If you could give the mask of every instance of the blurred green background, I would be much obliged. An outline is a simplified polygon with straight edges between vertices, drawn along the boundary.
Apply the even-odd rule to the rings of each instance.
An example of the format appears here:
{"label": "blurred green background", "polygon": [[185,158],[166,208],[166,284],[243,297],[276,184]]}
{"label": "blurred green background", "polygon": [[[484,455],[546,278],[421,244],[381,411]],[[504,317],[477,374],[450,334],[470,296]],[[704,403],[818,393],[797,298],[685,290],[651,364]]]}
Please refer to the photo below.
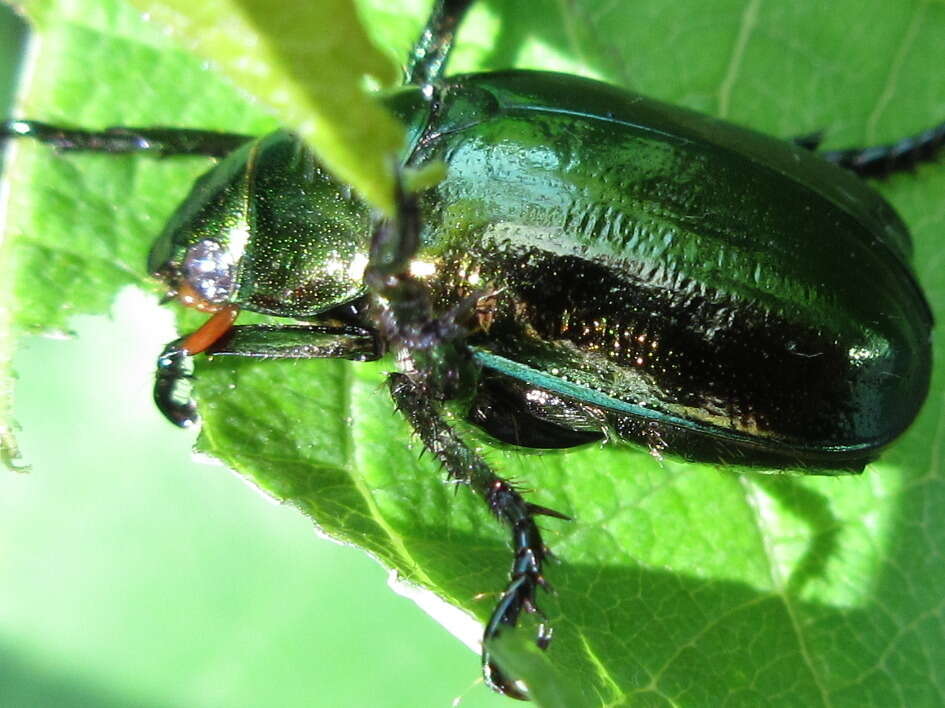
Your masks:
{"label": "blurred green background", "polygon": [[[15,368],[24,383],[17,390],[16,416],[28,475],[0,469],[0,707],[144,706],[150,708],[177,706],[447,706],[458,696],[466,707],[509,705],[478,681],[478,659],[415,605],[387,588],[387,571],[362,553],[317,538],[309,521],[293,509],[270,503],[230,472],[191,460],[188,436],[162,420],[149,401],[154,356],[173,333],[170,312],[163,332],[147,323],[157,303],[131,290],[122,294],[111,319],[75,317],[72,338],[27,340],[16,356]],[[26,30],[5,5],[0,7],[0,115],[9,115],[13,84]]]}

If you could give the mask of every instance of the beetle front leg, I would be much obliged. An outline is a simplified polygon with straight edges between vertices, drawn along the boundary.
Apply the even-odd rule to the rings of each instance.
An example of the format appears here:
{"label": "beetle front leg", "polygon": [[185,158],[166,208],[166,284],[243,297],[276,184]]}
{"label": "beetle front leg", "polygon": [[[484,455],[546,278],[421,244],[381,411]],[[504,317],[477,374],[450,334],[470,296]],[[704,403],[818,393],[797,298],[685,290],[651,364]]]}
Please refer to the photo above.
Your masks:
{"label": "beetle front leg", "polygon": [[0,123],[0,144],[7,138],[28,138],[50,146],[60,152],[92,152],[114,154],[146,154],[159,157],[180,156],[204,156],[221,158],[253,138],[245,135],[204,130],[157,127],[110,127],[100,131],[90,131],[68,128],[30,120],[11,120]]}
{"label": "beetle front leg", "polygon": [[192,396],[192,385],[194,366],[192,356],[181,347],[186,337],[181,337],[167,344],[158,357],[153,390],[153,399],[157,408],[166,419],[178,427],[186,428],[195,425],[199,420],[195,402]]}
{"label": "beetle front leg", "polygon": [[[535,521],[535,515],[542,514],[567,519],[564,515],[526,502],[513,486],[495,474],[484,460],[467,446],[457,433],[444,419],[438,406],[421,387],[404,374],[391,374],[388,381],[391,394],[395,402],[425,446],[444,466],[450,479],[466,485],[481,497],[494,515],[511,529],[514,558],[510,573],[510,580],[485,628],[483,640],[483,668],[485,679],[493,689],[514,698],[527,699],[527,694],[492,662],[487,643],[498,636],[504,627],[515,627],[523,610],[544,617],[536,602],[538,587],[549,588],[542,571],[548,552]],[[537,639],[539,647],[546,648],[551,638],[551,628],[542,620]]]}
{"label": "beetle front leg", "polygon": [[475,0],[436,0],[433,11],[425,27],[410,53],[405,73],[405,83],[423,86],[435,83],[441,79],[454,42],[456,32],[467,10]]}
{"label": "beetle front leg", "polygon": [[191,394],[193,375],[193,355],[201,352],[214,356],[233,356],[278,359],[343,359],[355,361],[372,361],[383,355],[382,347],[371,332],[357,327],[330,327],[314,325],[247,325],[228,327],[198,350],[195,344],[189,344],[204,328],[194,334],[177,339],[167,345],[158,358],[153,395],[156,406],[169,421],[180,427],[190,427],[199,421],[196,404]]}

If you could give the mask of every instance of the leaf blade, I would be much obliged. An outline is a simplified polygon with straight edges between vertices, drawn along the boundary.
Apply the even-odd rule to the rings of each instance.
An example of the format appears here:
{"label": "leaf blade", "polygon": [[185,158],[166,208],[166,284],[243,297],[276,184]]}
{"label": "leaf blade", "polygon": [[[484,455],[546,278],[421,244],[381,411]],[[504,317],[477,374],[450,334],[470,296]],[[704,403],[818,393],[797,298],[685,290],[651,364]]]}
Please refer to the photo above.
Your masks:
{"label": "leaf blade", "polygon": [[392,157],[402,149],[405,131],[362,86],[365,75],[376,79],[383,87],[394,84],[398,75],[388,57],[376,49],[361,26],[352,0],[324,0],[312,3],[269,3],[258,0],[216,0],[210,3],[194,3],[183,0],[138,0],[137,5],[183,40],[190,49],[212,61],[215,67],[238,85],[270,106],[278,115],[282,124],[291,127],[314,148],[327,167],[343,181],[353,185],[366,199],[390,214],[393,210]]}

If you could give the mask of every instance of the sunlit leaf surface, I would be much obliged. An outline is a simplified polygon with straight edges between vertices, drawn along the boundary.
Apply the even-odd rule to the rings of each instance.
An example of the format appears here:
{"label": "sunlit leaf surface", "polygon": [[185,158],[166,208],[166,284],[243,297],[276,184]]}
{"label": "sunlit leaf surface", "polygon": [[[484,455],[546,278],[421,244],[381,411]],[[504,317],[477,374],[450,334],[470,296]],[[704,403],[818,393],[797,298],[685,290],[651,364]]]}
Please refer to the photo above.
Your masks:
{"label": "sunlit leaf surface", "polygon": [[[535,490],[529,499],[573,515],[573,523],[545,520],[546,539],[561,561],[547,571],[559,594],[543,601],[557,629],[548,658],[560,681],[586,705],[936,705],[945,702],[945,569],[939,549],[945,546],[941,345],[929,401],[915,426],[861,477],[825,478],[768,477],[655,459],[635,449],[596,447],[561,455],[527,455],[490,449],[484,451],[502,473]],[[460,38],[457,69],[517,66],[578,71],[786,137],[824,130],[830,147],[889,141],[932,125],[944,118],[945,4],[929,0],[766,3],[757,0],[604,2],[487,3],[476,8]],[[364,547],[403,575],[484,619],[491,604],[474,596],[502,588],[509,559],[506,537],[477,499],[443,484],[437,465],[425,460],[380,385],[391,364],[362,365],[333,362],[217,362],[201,362],[198,394],[205,423],[199,447],[307,513],[325,532]],[[66,330],[72,313],[105,312],[116,289],[132,282],[155,292],[142,266],[150,240],[207,162],[52,155],[41,146],[18,144],[7,176],[6,255],[18,269],[7,281],[15,326],[24,331]],[[123,3],[41,1],[25,5],[42,33],[18,115],[94,128],[112,124],[176,125],[263,134],[275,121]],[[945,166],[939,163],[879,185],[914,230],[919,274],[940,320],[945,300]],[[367,27],[380,44],[401,58],[423,22],[424,4],[365,2],[360,4]]]}

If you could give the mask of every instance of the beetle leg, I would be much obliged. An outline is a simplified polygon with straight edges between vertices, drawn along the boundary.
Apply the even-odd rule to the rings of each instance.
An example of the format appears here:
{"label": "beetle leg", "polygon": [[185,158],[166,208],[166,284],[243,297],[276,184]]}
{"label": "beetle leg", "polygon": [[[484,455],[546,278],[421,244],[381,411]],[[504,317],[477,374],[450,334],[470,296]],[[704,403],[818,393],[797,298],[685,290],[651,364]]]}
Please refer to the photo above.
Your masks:
{"label": "beetle leg", "polygon": [[[945,145],[945,122],[918,134],[893,143],[877,146],[817,152],[822,158],[838,166],[849,170],[864,178],[884,178],[898,172],[911,171],[920,163],[936,160]],[[791,141],[810,150],[818,150],[822,137],[820,132],[795,138]]]}
{"label": "beetle leg", "polygon": [[102,131],[87,131],[60,127],[37,121],[21,120],[10,120],[0,123],[0,143],[7,138],[30,138],[51,146],[59,152],[83,151],[116,154],[143,153],[160,157],[192,155],[196,156],[223,157],[253,138],[249,136],[204,130],[157,127],[145,128],[121,127],[110,127]]}
{"label": "beetle leg", "polygon": [[[483,499],[493,514],[511,528],[514,559],[510,572],[510,580],[486,626],[483,639],[483,668],[485,679],[493,689],[511,697],[524,699],[528,696],[516,683],[508,679],[492,661],[488,648],[488,642],[498,636],[504,628],[515,626],[522,611],[543,616],[536,602],[537,588],[548,586],[543,574],[543,563],[549,554],[534,519],[539,514],[567,518],[557,512],[527,503],[513,486],[495,474],[483,459],[468,447],[444,419],[437,404],[420,385],[404,374],[390,374],[388,382],[393,399],[427,449],[444,465],[450,478],[468,486]],[[536,642],[544,649],[551,640],[551,630],[543,621]]]}
{"label": "beetle leg", "polygon": [[192,357],[185,353],[181,346],[185,338],[181,337],[169,343],[158,357],[153,390],[153,399],[158,409],[166,419],[179,427],[190,427],[199,421],[195,402],[192,397],[193,362]]}
{"label": "beetle leg", "polygon": [[807,134],[796,136],[790,139],[791,142],[798,146],[811,151],[817,151],[823,141],[824,137],[822,130]]}
{"label": "beetle leg", "polygon": [[496,440],[519,447],[543,449],[560,449],[573,447],[604,439],[608,424],[585,406],[486,368],[481,376],[474,399],[467,413],[467,420],[480,428]]}
{"label": "beetle leg", "polygon": [[405,83],[426,86],[437,82],[442,76],[454,41],[457,28],[469,7],[473,4],[474,0],[436,0],[432,14],[410,53],[405,71]]}
{"label": "beetle leg", "polygon": [[383,354],[383,347],[371,331],[353,326],[331,327],[316,325],[248,325],[231,327],[227,333],[206,349],[207,354],[213,356],[236,356],[256,358],[291,359],[311,359],[315,358],[342,359],[361,362],[378,360]]}
{"label": "beetle leg", "polygon": [[[266,325],[231,326],[201,349],[209,355],[283,359],[298,359],[325,358],[364,361],[374,360],[382,356],[383,351],[371,332],[355,327],[329,327],[313,325],[270,326]],[[191,350],[194,335],[177,339],[167,345],[159,356],[153,394],[158,408],[167,419],[180,427],[190,427],[200,420],[191,394],[193,367],[192,355],[200,352]]]}
{"label": "beetle leg", "polygon": [[205,351],[228,332],[239,313],[239,308],[233,305],[228,305],[221,308],[196,331],[183,338],[180,347],[185,354],[191,356]]}
{"label": "beetle leg", "polygon": [[[484,631],[483,668],[485,679],[492,688],[509,696],[523,699],[528,696],[513,682],[507,679],[492,661],[487,644],[505,628],[515,626],[522,611],[541,615],[535,598],[538,587],[547,587],[542,565],[548,553],[533,517],[542,514],[566,518],[556,512],[527,503],[513,486],[496,475],[481,457],[469,448],[456,431],[445,421],[441,411],[444,402],[453,401],[469,407],[477,388],[480,368],[465,340],[475,319],[478,296],[469,296],[440,317],[434,317],[432,299],[426,283],[411,275],[409,265],[420,244],[420,217],[416,196],[405,194],[397,180],[398,219],[377,224],[372,242],[369,261],[364,278],[374,301],[372,312],[379,336],[392,351],[402,372],[389,375],[389,389],[395,402],[425,446],[444,465],[451,480],[465,484],[481,496],[495,516],[511,528],[514,557],[509,582]],[[552,631],[542,622],[536,643],[543,648],[549,644]]]}
{"label": "beetle leg", "polygon": [[192,356],[202,352],[223,336],[228,331],[239,312],[238,307],[230,305],[220,308],[204,325],[189,335],[177,339],[168,344],[158,357],[153,394],[153,399],[160,412],[171,422],[180,427],[190,427],[199,421],[195,403],[191,394],[193,374]]}

